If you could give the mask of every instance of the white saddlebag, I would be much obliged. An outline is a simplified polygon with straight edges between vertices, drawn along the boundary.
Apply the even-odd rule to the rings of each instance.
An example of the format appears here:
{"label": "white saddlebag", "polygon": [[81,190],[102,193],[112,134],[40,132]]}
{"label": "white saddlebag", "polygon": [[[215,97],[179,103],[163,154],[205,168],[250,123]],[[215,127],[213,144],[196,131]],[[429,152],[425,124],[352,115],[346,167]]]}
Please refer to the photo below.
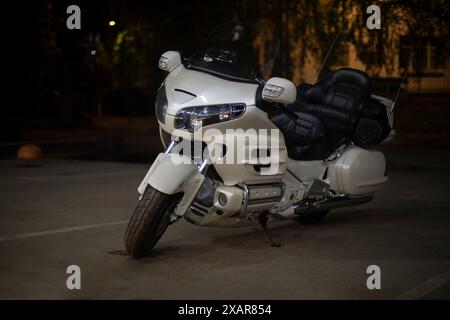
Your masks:
{"label": "white saddlebag", "polygon": [[383,153],[375,150],[367,150],[356,146],[352,146],[341,155],[339,159],[329,166],[327,178],[330,182],[331,189],[341,193],[345,193],[351,196],[357,196],[373,194],[381,189],[388,179],[386,175],[386,161]]}

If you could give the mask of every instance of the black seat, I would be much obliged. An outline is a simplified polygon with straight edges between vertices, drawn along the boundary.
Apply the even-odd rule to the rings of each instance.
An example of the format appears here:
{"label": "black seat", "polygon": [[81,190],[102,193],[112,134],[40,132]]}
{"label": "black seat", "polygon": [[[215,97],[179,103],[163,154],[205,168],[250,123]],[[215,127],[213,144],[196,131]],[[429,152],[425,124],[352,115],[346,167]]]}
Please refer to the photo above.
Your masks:
{"label": "black seat", "polygon": [[352,139],[355,144],[365,147],[371,145],[381,142],[388,136],[391,130],[388,118],[387,109],[385,105],[373,98],[369,98],[368,100],[361,110],[359,117]]}
{"label": "black seat", "polygon": [[332,153],[335,148],[345,140],[353,142],[358,145],[365,147],[380,142],[386,138],[390,131],[386,109],[382,103],[370,97],[371,91],[370,79],[365,72],[348,68],[341,68],[324,80],[314,85],[302,84],[297,89],[297,101],[292,107],[298,118],[296,122],[285,114],[274,116],[272,120],[284,134],[290,157],[297,160],[314,160],[323,159]]}
{"label": "black seat", "polygon": [[289,157],[295,160],[322,160],[328,157],[332,153],[333,149],[332,145],[327,140],[327,135],[321,121],[314,115],[302,112],[295,112],[297,118],[295,121],[284,113],[276,115],[271,120],[283,133],[287,147]]}
{"label": "black seat", "polygon": [[335,72],[329,77],[305,90],[304,90],[296,104],[296,109],[316,115],[323,123],[325,127],[330,134],[332,140],[336,143],[349,136],[353,133],[357,122],[359,113],[369,98],[371,89],[370,80],[366,73],[354,69],[346,68],[342,68]]}
{"label": "black seat", "polygon": [[371,88],[370,80],[366,73],[355,69],[347,68],[341,68],[322,81],[310,87],[304,94],[304,96],[309,103],[320,105],[330,106],[351,113],[358,113],[364,104],[370,96]]}

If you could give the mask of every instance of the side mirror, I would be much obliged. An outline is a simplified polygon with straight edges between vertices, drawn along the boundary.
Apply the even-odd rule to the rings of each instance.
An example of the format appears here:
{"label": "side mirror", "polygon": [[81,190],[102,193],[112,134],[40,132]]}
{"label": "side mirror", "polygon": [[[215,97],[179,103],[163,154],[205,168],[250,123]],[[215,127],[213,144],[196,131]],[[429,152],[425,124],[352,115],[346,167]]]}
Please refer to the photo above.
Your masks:
{"label": "side mirror", "polygon": [[273,77],[268,80],[264,86],[262,93],[262,99],[269,102],[274,102],[286,104],[291,104],[295,102],[297,94],[297,91],[294,83],[286,79],[277,77]]}
{"label": "side mirror", "polygon": [[160,69],[170,72],[182,63],[181,56],[179,52],[177,51],[167,51],[161,55],[158,65]]}

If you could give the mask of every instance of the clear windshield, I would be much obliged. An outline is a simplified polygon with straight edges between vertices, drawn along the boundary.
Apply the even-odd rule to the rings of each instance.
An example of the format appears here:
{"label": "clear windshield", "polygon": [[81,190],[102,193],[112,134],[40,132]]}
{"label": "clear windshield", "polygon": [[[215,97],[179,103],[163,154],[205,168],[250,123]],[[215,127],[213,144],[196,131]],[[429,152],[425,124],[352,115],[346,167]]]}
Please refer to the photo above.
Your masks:
{"label": "clear windshield", "polygon": [[188,61],[188,67],[196,68],[202,70],[234,79],[254,81],[256,79],[265,79],[269,77],[273,64],[278,52],[279,46],[279,41],[271,30],[249,23],[227,23],[215,29],[203,44]]}

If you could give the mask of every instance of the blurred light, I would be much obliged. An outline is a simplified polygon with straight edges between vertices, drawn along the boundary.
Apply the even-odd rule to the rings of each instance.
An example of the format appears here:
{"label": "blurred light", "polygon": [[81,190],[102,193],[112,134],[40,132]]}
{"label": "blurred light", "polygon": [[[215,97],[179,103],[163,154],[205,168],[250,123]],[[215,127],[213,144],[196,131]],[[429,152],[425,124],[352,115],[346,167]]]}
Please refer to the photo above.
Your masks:
{"label": "blurred light", "polygon": [[117,25],[115,24],[117,23],[113,20],[110,20],[108,24],[110,27]]}
{"label": "blurred light", "polygon": [[90,54],[93,56],[96,55],[97,51],[96,53],[96,50],[91,50]]}

